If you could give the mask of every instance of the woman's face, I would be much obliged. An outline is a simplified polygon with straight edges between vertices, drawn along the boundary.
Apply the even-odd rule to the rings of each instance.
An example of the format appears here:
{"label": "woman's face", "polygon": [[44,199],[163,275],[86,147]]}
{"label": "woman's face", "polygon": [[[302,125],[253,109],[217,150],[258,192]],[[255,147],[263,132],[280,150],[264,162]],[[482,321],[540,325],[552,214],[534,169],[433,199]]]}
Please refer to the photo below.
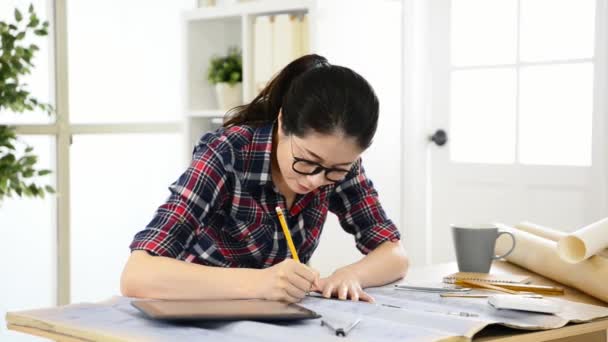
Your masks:
{"label": "woman's face", "polygon": [[295,171],[293,167],[294,161],[300,160],[296,166],[299,171],[310,172],[318,167],[315,164],[328,168],[344,170],[344,172],[336,171],[329,172],[329,177],[334,180],[341,180],[352,167],[363,152],[353,137],[346,137],[340,133],[328,134],[320,134],[313,131],[302,137],[294,135],[285,135],[281,127],[282,121],[279,116],[277,135],[277,160],[280,172],[286,185],[294,192],[300,194],[306,194],[321,186],[334,183],[326,178],[325,170],[313,175],[304,175]]}

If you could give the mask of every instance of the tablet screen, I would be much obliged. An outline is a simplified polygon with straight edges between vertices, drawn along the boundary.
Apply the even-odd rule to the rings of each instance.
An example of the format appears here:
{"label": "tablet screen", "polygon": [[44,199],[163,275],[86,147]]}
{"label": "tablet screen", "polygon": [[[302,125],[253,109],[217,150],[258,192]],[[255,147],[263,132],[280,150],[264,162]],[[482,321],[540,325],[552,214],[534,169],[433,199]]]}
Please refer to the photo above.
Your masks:
{"label": "tablet screen", "polygon": [[132,301],[132,305],[151,318],[167,320],[243,320],[247,319],[252,320],[295,320],[315,318],[321,317],[316,313],[296,304],[290,304],[276,301],[272,301],[251,299],[252,300],[170,300],[164,301],[138,300]]}

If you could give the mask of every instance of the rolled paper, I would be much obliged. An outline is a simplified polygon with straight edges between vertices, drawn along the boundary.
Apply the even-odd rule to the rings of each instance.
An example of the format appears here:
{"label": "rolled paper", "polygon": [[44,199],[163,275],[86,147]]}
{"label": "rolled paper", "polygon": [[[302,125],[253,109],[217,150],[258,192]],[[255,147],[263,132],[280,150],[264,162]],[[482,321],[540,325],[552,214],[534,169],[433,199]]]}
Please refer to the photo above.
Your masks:
{"label": "rolled paper", "polygon": [[544,226],[539,225],[528,221],[524,221],[514,225],[514,228],[525,231],[534,235],[553,241],[557,242],[561,238],[566,235],[566,233]]}
{"label": "rolled paper", "polygon": [[557,251],[561,258],[570,263],[578,263],[602,251],[608,247],[608,217],[601,220],[596,222],[595,222],[572,233],[562,237],[558,240],[557,247]]}
{"label": "rolled paper", "polygon": [[[532,234],[557,242],[568,235],[567,233],[551,228],[526,221],[524,221],[514,225],[514,228],[525,231]],[[608,259],[608,249],[604,249],[594,254]]]}
{"label": "rolled paper", "polygon": [[[577,264],[571,264],[561,259],[557,253],[556,242],[503,224],[497,224],[498,229],[510,232],[515,236],[516,246],[512,253],[506,257],[508,261],[565,285],[572,287],[608,303],[608,287],[606,283],[608,276],[608,259],[596,256],[590,258]],[[500,254],[506,252],[512,246],[509,237],[501,236],[496,242],[496,253]]]}

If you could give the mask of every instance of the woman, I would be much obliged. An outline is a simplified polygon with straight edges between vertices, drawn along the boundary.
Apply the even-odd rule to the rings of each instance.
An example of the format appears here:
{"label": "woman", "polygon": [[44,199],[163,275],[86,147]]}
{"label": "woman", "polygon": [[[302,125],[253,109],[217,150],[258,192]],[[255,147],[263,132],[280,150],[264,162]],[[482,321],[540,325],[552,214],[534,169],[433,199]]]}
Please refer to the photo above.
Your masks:
{"label": "woman", "polygon": [[[121,289],[125,296],[165,299],[221,299],[258,298],[296,302],[312,291],[343,299],[374,301],[362,288],[381,285],[397,280],[406,274],[408,263],[397,228],[386,216],[378,201],[376,193],[361,164],[360,154],[371,144],[378,122],[378,101],[372,88],[361,76],[347,68],[331,65],[320,55],[307,55],[288,64],[251,103],[232,110],[222,129],[204,135],[196,146],[190,167],[170,188],[171,194],[145,229],[136,235],[130,247],[132,252],[122,274]],[[328,210],[337,215],[344,230],[354,235],[357,248],[366,256],[356,263],[340,268],[327,278],[320,278],[318,272],[305,264],[317,246]],[[293,260],[275,213],[277,205],[283,209],[301,263]]]}

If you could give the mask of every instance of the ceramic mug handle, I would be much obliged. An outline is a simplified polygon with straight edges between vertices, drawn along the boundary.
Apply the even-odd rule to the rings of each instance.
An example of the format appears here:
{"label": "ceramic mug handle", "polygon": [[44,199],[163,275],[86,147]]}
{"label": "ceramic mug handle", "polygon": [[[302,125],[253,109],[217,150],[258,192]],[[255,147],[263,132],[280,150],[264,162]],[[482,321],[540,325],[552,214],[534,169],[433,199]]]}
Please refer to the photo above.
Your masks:
{"label": "ceramic mug handle", "polygon": [[505,253],[504,254],[499,256],[497,255],[491,258],[495,260],[498,259],[503,258],[511,254],[514,249],[516,245],[516,240],[514,235],[510,232],[502,231],[497,234],[497,239],[503,234],[507,234],[511,237],[512,241],[512,245],[510,249]]}

